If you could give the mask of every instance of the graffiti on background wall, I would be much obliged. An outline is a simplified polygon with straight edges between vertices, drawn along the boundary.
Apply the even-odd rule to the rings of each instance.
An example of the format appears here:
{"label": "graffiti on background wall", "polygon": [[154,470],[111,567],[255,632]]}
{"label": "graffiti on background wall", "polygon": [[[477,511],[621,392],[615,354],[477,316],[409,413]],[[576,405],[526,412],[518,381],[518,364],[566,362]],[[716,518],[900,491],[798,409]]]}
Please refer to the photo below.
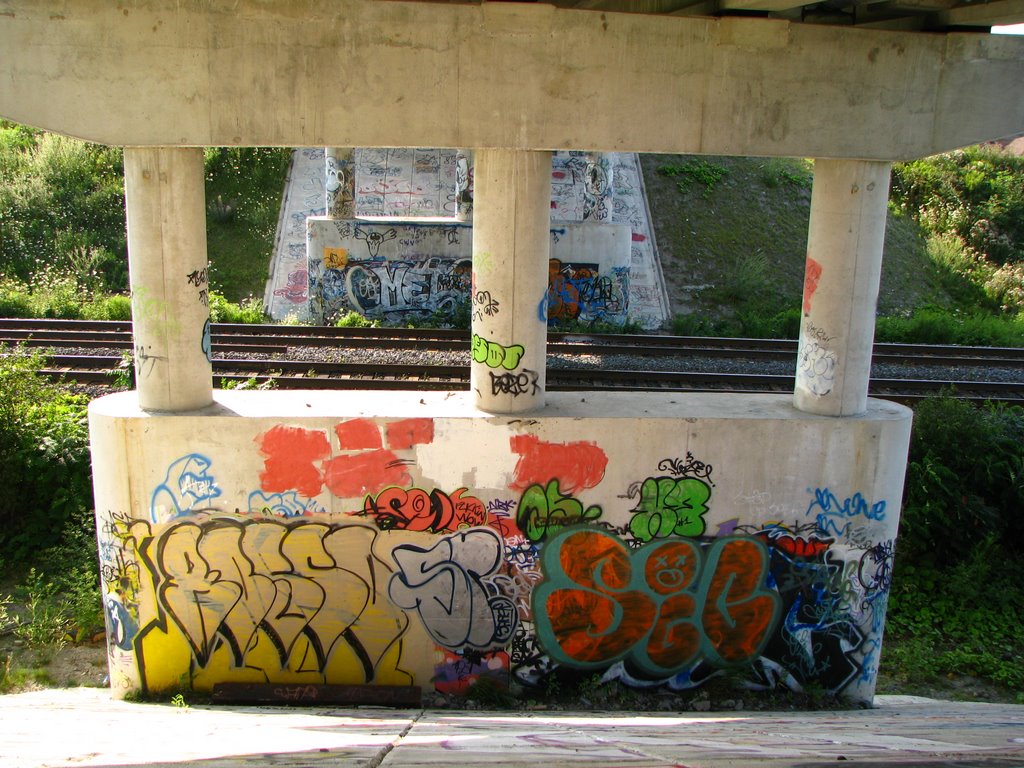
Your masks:
{"label": "graffiti on background wall", "polygon": [[[549,262],[548,291],[539,309],[540,318],[547,322],[599,319],[621,313],[625,310],[628,287],[623,291],[622,282],[609,275],[601,275],[597,263],[564,262],[554,257]],[[622,276],[625,272],[620,269],[618,276]]]}
{"label": "graffiti on background wall", "polygon": [[436,217],[440,216],[453,217],[458,213],[458,199],[467,198],[465,202],[471,203],[471,172],[466,157],[451,149],[415,148],[359,148],[354,151],[356,212],[360,216],[414,217],[419,216]]}
{"label": "graffiti on background wall", "polygon": [[[297,300],[307,291],[313,320],[324,324],[349,311],[394,321],[435,313],[453,314],[465,306],[478,321],[499,314],[502,298],[486,288],[474,291],[472,273],[475,260],[479,274],[488,275],[492,265],[487,254],[473,254],[471,230],[465,223],[437,224],[380,224],[337,219],[309,219],[307,237],[308,250],[307,271],[296,269],[285,287],[274,294]],[[628,303],[630,265],[620,227],[589,232],[583,224],[565,224],[551,228],[553,258],[549,266],[549,289],[539,309],[544,320],[624,319]],[[583,249],[589,256],[583,261],[564,257]]]}
{"label": "graffiti on background wall", "polygon": [[[225,488],[217,456],[193,451],[170,462],[150,491],[149,520],[111,513],[100,517],[100,562],[110,651],[136,659],[145,685],[150,681],[253,679],[292,682],[424,683],[422,658],[435,673],[435,689],[462,693],[479,677],[539,687],[560,668],[596,672],[631,685],[689,689],[730,667],[754,686],[817,684],[834,691],[874,678],[892,571],[893,541],[867,536],[892,513],[884,501],[825,483],[809,488],[801,503],[776,504],[767,491],[730,493],[704,456],[667,457],[617,492],[609,488],[609,456],[591,441],[552,442],[527,433],[510,436],[508,482],[503,488],[439,487],[416,479],[416,451],[435,442],[435,423],[430,417],[383,420],[351,418],[324,429],[277,424],[256,435],[253,448],[264,463],[248,489]],[[736,506],[762,511],[772,523],[744,524]],[[242,499],[248,508],[230,509],[224,499]],[[184,652],[189,668],[170,672]]]}

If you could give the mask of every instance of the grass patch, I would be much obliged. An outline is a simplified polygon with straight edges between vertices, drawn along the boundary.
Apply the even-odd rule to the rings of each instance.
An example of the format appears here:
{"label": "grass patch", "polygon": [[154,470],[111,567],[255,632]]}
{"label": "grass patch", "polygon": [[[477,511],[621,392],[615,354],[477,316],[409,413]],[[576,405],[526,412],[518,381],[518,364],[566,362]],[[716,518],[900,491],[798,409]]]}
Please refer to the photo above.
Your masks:
{"label": "grass patch", "polygon": [[282,196],[291,152],[284,148],[210,148],[205,151],[207,215],[207,241],[210,264],[210,285],[233,303],[243,304],[263,295],[274,243]]}
{"label": "grass patch", "polygon": [[877,320],[875,342],[1006,347],[1024,347],[1024,316],[1007,316],[976,314],[970,315],[958,315],[942,309],[924,308],[907,317],[882,317]]}
{"label": "grass patch", "polygon": [[722,165],[699,158],[695,158],[680,164],[665,164],[658,168],[658,174],[676,179],[676,185],[680,192],[687,192],[693,184],[697,184],[703,188],[701,194],[704,199],[708,199],[721,179],[729,173],[728,169]]}
{"label": "grass patch", "polygon": [[1008,698],[1024,704],[1024,637],[1020,630],[1024,617],[1024,559],[995,540],[989,539],[969,550],[962,561],[951,564],[931,562],[921,563],[898,557],[890,599],[882,664],[884,676],[903,691],[931,691],[945,686],[950,679],[968,676],[992,683]]}

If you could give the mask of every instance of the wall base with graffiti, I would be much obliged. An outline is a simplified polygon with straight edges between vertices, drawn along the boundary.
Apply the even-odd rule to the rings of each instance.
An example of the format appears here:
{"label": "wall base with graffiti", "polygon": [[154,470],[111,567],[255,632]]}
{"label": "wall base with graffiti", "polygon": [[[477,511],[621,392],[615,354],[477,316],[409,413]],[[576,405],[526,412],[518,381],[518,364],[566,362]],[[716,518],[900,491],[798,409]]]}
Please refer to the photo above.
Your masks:
{"label": "wall base with graffiti", "polygon": [[[371,223],[364,220],[311,217],[306,220],[310,317],[315,324],[329,324],[349,311],[395,323],[438,314],[452,319],[463,306],[472,314],[500,312],[499,304],[486,292],[472,292],[472,226],[453,222],[428,224],[407,222]],[[632,233],[627,225],[565,222],[551,227],[551,253],[547,294],[538,298],[537,312],[544,320],[602,321],[619,325],[627,321]],[[494,268],[487,254],[477,254],[478,269]]]}
{"label": "wall base with graffiti", "polygon": [[93,400],[90,413],[99,550],[114,695],[184,689],[208,691],[218,682],[418,685],[426,692],[463,693],[482,677],[537,698],[556,669],[580,670],[631,686],[685,691],[724,673],[760,688],[816,686],[859,702],[871,702],[877,674],[911,420],[908,408],[872,400],[866,416],[840,419],[801,414],[784,395],[548,393],[548,407],[526,417],[491,416],[474,410],[470,392],[217,392],[211,408],[184,414],[145,413],[131,391]]}

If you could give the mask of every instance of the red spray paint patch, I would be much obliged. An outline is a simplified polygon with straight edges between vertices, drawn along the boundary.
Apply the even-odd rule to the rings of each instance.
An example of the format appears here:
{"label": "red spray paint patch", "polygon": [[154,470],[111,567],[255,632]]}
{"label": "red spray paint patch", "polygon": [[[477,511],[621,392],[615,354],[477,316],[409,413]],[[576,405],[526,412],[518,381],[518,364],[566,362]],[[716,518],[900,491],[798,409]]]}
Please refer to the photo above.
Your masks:
{"label": "red spray paint patch", "polygon": [[646,240],[645,235],[639,233],[633,232],[631,238],[632,242],[645,242]]}
{"label": "red spray paint patch", "polygon": [[341,498],[360,497],[367,493],[391,485],[407,485],[411,483],[411,479],[404,466],[391,451],[380,449],[352,455],[336,457],[323,463],[323,482],[334,496]]}
{"label": "red spray paint patch", "polygon": [[324,431],[279,425],[272,428],[256,438],[265,457],[264,469],[260,474],[261,490],[272,493],[294,490],[310,498],[319,494],[322,486],[321,472],[313,463],[330,455],[330,443]]}
{"label": "red spray paint patch", "polygon": [[427,444],[432,442],[434,438],[434,423],[432,418],[411,418],[386,424],[386,434],[389,447],[394,450],[408,449],[419,444]]}
{"label": "red spray paint patch", "polygon": [[808,255],[806,260],[804,284],[803,299],[803,311],[805,315],[810,314],[813,296],[817,289],[820,278],[823,270],[822,266],[818,262]]}
{"label": "red spray paint patch", "polygon": [[357,450],[378,449],[382,447],[381,437],[377,426],[373,421],[366,419],[353,419],[339,423],[334,427],[342,450]]}
{"label": "red spray paint patch", "polygon": [[510,438],[511,450],[520,455],[515,470],[515,478],[510,487],[521,491],[534,484],[544,484],[553,479],[557,479],[564,493],[571,494],[587,488],[593,488],[603,479],[607,465],[607,457],[603,450],[594,443],[585,441],[566,443],[554,443],[544,442],[532,435],[517,435]]}

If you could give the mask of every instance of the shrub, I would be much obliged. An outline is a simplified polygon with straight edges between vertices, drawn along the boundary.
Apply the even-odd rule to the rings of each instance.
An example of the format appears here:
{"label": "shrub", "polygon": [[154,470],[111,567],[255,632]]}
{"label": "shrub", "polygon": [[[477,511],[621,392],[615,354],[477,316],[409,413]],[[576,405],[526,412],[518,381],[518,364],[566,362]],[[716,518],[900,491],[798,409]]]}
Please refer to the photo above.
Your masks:
{"label": "shrub", "polygon": [[761,180],[767,187],[774,189],[786,185],[802,188],[810,188],[812,183],[813,171],[808,161],[783,158],[769,158],[760,166]]}
{"label": "shrub", "polygon": [[334,324],[337,328],[375,328],[380,326],[379,320],[372,320],[355,311],[350,311],[338,317]]}
{"label": "shrub", "polygon": [[127,289],[127,255],[123,187],[123,163],[121,149],[91,144],[63,136],[35,131],[0,121],[0,168],[3,172],[4,184],[0,186],[0,262],[10,275],[27,282],[42,265],[79,278],[89,274],[113,290]]}
{"label": "shrub", "polygon": [[3,356],[0,360],[0,483],[19,492],[6,494],[0,501],[0,549],[11,563],[23,562],[59,541],[67,522],[81,515],[91,497],[90,469],[86,420],[86,400],[42,379],[37,373],[44,360],[41,354],[20,348],[10,349],[0,345]]}
{"label": "shrub", "polygon": [[262,300],[250,297],[237,304],[228,300],[218,292],[211,290],[208,295],[211,321],[223,323],[258,324],[264,323],[266,319]]}
{"label": "shrub", "polygon": [[1024,691],[1024,637],[1019,630],[1024,618],[1024,564],[1019,555],[989,536],[965,552],[962,561],[931,564],[921,564],[898,553],[887,618],[884,669],[903,685],[924,685],[928,690],[936,680],[947,676],[970,675],[988,680],[1021,696]]}
{"label": "shrub", "polygon": [[915,217],[930,233],[954,235],[994,264],[1021,261],[1024,257],[1024,159],[989,147],[977,146],[894,166],[891,196],[897,205]]}
{"label": "shrub", "polygon": [[83,315],[85,319],[96,320],[107,320],[130,321],[132,317],[131,298],[125,295],[94,296],[93,301],[83,307]]}
{"label": "shrub", "polygon": [[955,562],[988,537],[993,537],[1011,550],[1020,551],[1024,544],[1024,525],[1018,512],[1024,507],[1024,408],[990,405],[980,406],[948,396],[926,399],[917,406],[908,461],[900,539],[902,550],[909,550],[915,558]]}
{"label": "shrub", "polygon": [[0,277],[0,317],[19,318],[33,317],[33,311],[29,289],[25,284],[15,278]]}

